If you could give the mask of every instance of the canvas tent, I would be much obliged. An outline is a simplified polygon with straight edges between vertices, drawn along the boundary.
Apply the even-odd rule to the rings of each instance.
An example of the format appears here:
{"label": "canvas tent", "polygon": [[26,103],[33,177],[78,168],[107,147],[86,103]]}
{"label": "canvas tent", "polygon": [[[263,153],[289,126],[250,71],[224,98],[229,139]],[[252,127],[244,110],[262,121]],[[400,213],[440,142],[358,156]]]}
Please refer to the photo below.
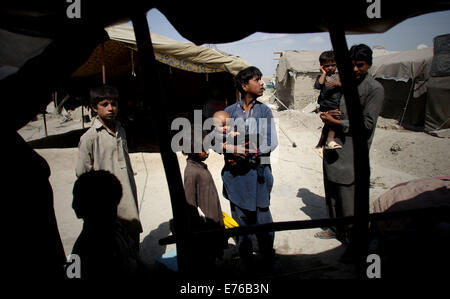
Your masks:
{"label": "canvas tent", "polygon": [[449,84],[450,86],[449,76],[432,76],[431,72],[433,59],[434,48],[425,48],[425,49],[405,51],[375,58],[370,72],[383,86],[385,90],[385,98],[381,114],[381,116],[386,118],[397,119],[401,125],[408,129],[429,131],[446,128],[450,127],[447,120],[450,116],[448,101],[450,94]]}
{"label": "canvas tent", "polygon": [[425,121],[425,130],[428,131],[438,130],[450,128],[450,34],[435,36],[434,41],[433,57],[430,75],[430,78],[427,85],[427,97]]}
{"label": "canvas tent", "polygon": [[[276,71],[276,95],[287,107],[295,109],[301,109],[309,104],[317,101],[319,91],[314,89],[313,85],[316,79],[320,74],[320,69],[319,56],[323,51],[290,50],[281,52],[281,56]],[[381,47],[374,47],[373,53],[374,58],[396,52],[388,51]]]}
{"label": "canvas tent", "polygon": [[[227,72],[235,76],[242,68],[249,66],[247,62],[238,57],[230,55],[224,52],[202,46],[198,46],[189,42],[179,42],[152,32],[151,37],[156,59],[157,61],[186,71],[198,73],[208,73]],[[104,46],[106,51],[111,55],[107,64],[116,67],[111,58],[121,57],[122,52],[126,52],[125,48],[132,49],[136,49],[136,42],[132,25],[121,24],[105,28],[109,36],[110,40],[106,42]],[[73,77],[87,76],[99,71],[95,66],[101,56],[101,45],[93,53],[89,61],[80,67],[73,75]],[[131,60],[125,65],[130,69],[131,65]],[[122,64],[120,67],[125,68]]]}
{"label": "canvas tent", "polygon": [[[245,60],[217,50],[187,42],[179,42],[151,32],[151,37],[155,56],[161,76],[166,79],[162,81],[171,83],[166,88],[169,98],[182,106],[186,103],[202,104],[206,99],[205,93],[220,94],[221,100],[226,104],[234,102],[236,98],[236,94],[232,78],[242,69],[250,65]],[[79,86],[76,81],[84,81],[101,83],[102,73],[102,64],[104,64],[107,81],[114,82],[135,77],[140,70],[135,38],[132,26],[127,24],[122,24],[105,28],[110,39],[97,47],[86,62],[77,69],[72,75],[74,86]]]}
{"label": "canvas tent", "polygon": [[374,58],[373,64],[370,70],[371,74],[382,84],[385,90],[385,97],[382,110],[380,115],[386,118],[397,119],[401,125],[409,129],[422,130],[424,123],[426,99],[427,95],[426,90],[426,82],[429,80],[433,51],[432,47],[419,50],[411,50]]}
{"label": "canvas tent", "polygon": [[322,51],[294,51],[282,51],[276,71],[276,95],[278,99],[284,103],[287,107],[300,109],[308,104],[317,100],[318,92],[314,90],[313,85],[318,74],[320,74],[320,66],[318,58]]}
{"label": "canvas tent", "polygon": [[[185,117],[192,121],[194,120],[194,110],[201,110],[203,118],[211,117],[215,111],[222,110],[227,106],[236,101],[237,94],[233,78],[241,69],[250,66],[245,60],[217,50],[187,42],[179,42],[151,32],[151,37],[158,71],[162,79],[163,88],[171,109],[168,111],[169,121],[177,117]],[[130,150],[151,151],[158,150],[148,148],[148,143],[155,143],[156,137],[151,141],[142,140],[143,135],[149,136],[139,130],[139,122],[148,117],[148,113],[141,113],[139,96],[135,93],[138,88],[136,78],[141,70],[133,28],[128,23],[109,27],[105,29],[110,39],[99,45],[90,56],[88,60],[73,73],[71,83],[67,90],[72,94],[88,99],[88,88],[102,83],[102,67],[104,63],[106,83],[117,86],[121,95],[119,110],[122,114],[121,122],[131,130],[127,131],[130,144]]]}

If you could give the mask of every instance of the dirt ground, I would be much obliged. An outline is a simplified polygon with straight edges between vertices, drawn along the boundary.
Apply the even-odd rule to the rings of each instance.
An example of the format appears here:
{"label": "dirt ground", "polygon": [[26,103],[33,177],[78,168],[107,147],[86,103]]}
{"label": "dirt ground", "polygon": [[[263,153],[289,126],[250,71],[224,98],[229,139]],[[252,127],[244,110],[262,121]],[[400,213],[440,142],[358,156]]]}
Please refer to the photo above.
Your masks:
{"label": "dirt ground", "polygon": [[[274,186],[271,195],[271,211],[275,221],[305,220],[310,219],[326,218],[322,170],[322,159],[312,150],[319,138],[322,124],[317,114],[301,110],[277,111],[276,106],[270,99],[270,92],[267,93],[260,99],[273,107],[274,115],[278,122],[279,146],[272,156],[272,165],[274,180]],[[370,199],[375,199],[396,184],[417,178],[449,175],[450,163],[450,138],[437,138],[422,132],[412,132],[399,128],[392,120],[380,119],[371,150],[371,180]],[[134,153],[130,155],[137,185],[140,216],[144,231],[141,235],[141,258],[150,267],[157,267],[156,259],[175,248],[174,244],[164,246],[158,245],[158,240],[170,235],[169,224],[172,214],[168,187],[160,154],[156,153]],[[344,249],[338,240],[320,240],[313,236],[320,228],[312,229],[277,232],[275,236],[275,248],[282,266],[281,275],[287,279],[291,277],[312,278],[354,278],[353,268],[343,264],[337,261]],[[74,171],[77,157],[77,147],[61,149],[52,148],[35,150],[48,161],[51,169],[50,181],[53,189],[55,211],[61,236],[66,254],[70,253],[73,245],[82,227],[82,221],[76,218],[71,206],[73,185],[76,179]],[[229,202],[221,196],[222,184],[220,174],[223,164],[223,158],[216,153],[212,153],[206,162],[215,181],[221,200],[222,209],[230,215]],[[57,117],[48,117],[47,124],[50,134],[62,133],[81,128],[81,121],[77,119],[64,123]],[[27,141],[43,137],[43,120],[39,119],[18,131]],[[236,250],[230,238],[230,249],[226,250],[224,264],[231,265],[236,262]],[[177,153],[181,174],[186,164],[185,158],[181,153]],[[294,141],[296,147],[291,146]]]}

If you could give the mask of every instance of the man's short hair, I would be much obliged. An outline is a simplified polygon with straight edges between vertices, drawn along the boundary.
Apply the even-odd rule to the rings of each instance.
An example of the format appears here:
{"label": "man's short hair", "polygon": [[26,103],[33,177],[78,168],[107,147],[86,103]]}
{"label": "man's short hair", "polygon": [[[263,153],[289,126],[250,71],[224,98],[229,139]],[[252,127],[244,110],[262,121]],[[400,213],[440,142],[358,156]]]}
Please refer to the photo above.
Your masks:
{"label": "man's short hair", "polygon": [[350,59],[354,61],[365,61],[367,64],[372,65],[372,56],[373,52],[370,48],[370,47],[364,44],[360,44],[358,45],[354,45],[350,48],[349,52],[350,56]]}
{"label": "man's short hair", "polygon": [[90,100],[91,106],[95,107],[99,102],[105,99],[118,99],[119,95],[119,94],[118,90],[114,87],[109,85],[102,85],[91,89],[90,94]]}
{"label": "man's short hair", "polygon": [[187,155],[196,153],[195,152],[196,147],[198,147],[203,151],[208,152],[209,148],[205,148],[203,145],[204,138],[208,136],[208,134],[205,130],[201,130],[203,131],[199,137],[196,133],[195,135],[195,129],[193,124],[190,132],[189,139],[183,138],[182,141],[183,146],[186,142],[189,146],[189,152],[185,152],[183,147],[182,154]]}
{"label": "man's short hair", "polygon": [[242,84],[248,84],[249,80],[251,80],[255,75],[261,77],[262,77],[262,72],[257,68],[253,66],[251,66],[242,70],[237,74],[235,78],[236,86],[241,93],[242,94],[245,92],[242,88]]}
{"label": "man's short hair", "polygon": [[327,62],[333,61],[337,60],[335,59],[335,55],[333,51],[323,51],[319,57],[320,66]]}

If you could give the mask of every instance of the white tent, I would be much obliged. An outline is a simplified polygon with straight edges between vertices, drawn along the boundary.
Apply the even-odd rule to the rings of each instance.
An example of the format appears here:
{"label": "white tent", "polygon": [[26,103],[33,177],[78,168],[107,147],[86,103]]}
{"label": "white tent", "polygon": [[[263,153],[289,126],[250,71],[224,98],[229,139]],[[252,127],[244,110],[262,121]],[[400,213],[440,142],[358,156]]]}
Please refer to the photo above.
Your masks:
{"label": "white tent", "polygon": [[[276,73],[276,95],[288,107],[297,109],[301,109],[313,102],[316,102],[319,92],[313,88],[314,83],[317,76],[320,75],[320,68],[319,57],[322,51],[290,50],[288,51],[282,51]],[[383,48],[375,48],[373,51],[373,56],[377,57],[397,52],[388,51]]]}

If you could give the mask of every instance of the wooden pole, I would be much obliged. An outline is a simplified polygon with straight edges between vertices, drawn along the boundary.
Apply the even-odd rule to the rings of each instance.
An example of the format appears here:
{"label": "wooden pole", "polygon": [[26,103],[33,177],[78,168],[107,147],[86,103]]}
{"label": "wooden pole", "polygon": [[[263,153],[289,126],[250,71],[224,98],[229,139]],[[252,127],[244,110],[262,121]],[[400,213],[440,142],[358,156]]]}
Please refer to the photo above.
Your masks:
{"label": "wooden pole", "polygon": [[102,43],[101,46],[101,51],[102,67],[102,83],[105,84],[106,84],[106,73],[105,62],[104,47],[104,43]]}
{"label": "wooden pole", "polygon": [[136,76],[135,70],[134,55],[134,50],[132,49],[130,49],[131,53],[131,57],[132,71],[131,75],[134,77]]}
{"label": "wooden pole", "polygon": [[[345,216],[347,217],[328,218],[305,220],[288,221],[280,222],[275,222],[264,224],[245,226],[221,230],[219,229],[195,232],[192,234],[204,235],[210,237],[218,233],[223,234],[226,238],[235,236],[269,232],[306,229],[335,226],[355,223],[356,217],[354,216]],[[436,223],[449,221],[450,209],[449,207],[428,207],[426,208],[403,210],[388,212],[375,213],[369,214],[369,220],[371,223],[375,223],[379,221],[391,221],[397,219],[411,219],[420,220],[424,222],[432,221]],[[159,240],[159,245],[165,245],[175,243],[176,237],[172,235]]]}
{"label": "wooden pole", "polygon": [[[188,214],[189,207],[186,200],[184,190],[182,178],[177,157],[170,147],[171,143],[171,139],[170,124],[166,112],[167,101],[157,66],[146,16],[146,13],[136,12],[132,19],[140,61],[142,69],[140,82],[143,95],[145,109],[152,115],[153,126],[158,134],[160,150],[170,194],[172,209],[174,220],[174,233],[177,237],[177,257],[179,272],[185,273],[190,271],[189,266],[193,261],[189,260],[190,252],[195,246],[189,238],[191,230]],[[155,90],[156,94],[151,91]]]}
{"label": "wooden pole", "polygon": [[84,129],[85,128],[84,121],[84,107],[82,103],[81,107],[82,117],[82,128]]}
{"label": "wooden pole", "polygon": [[46,113],[45,111],[41,114],[43,114],[43,119],[45,132],[45,136],[48,137],[47,127],[46,120]]}
{"label": "wooden pole", "polygon": [[329,24],[329,31],[331,40],[335,54],[337,66],[339,70],[352,136],[353,143],[354,163],[355,190],[354,199],[354,213],[356,220],[353,230],[353,245],[358,259],[357,270],[361,278],[367,278],[365,268],[368,249],[369,199],[370,175],[369,153],[366,134],[364,131],[364,127],[362,109],[356,83],[353,74],[353,69],[347,45],[344,28],[339,20],[332,19]]}
{"label": "wooden pole", "polygon": [[52,94],[53,96],[54,107],[57,108],[57,92],[56,91],[52,93],[54,94]]}

